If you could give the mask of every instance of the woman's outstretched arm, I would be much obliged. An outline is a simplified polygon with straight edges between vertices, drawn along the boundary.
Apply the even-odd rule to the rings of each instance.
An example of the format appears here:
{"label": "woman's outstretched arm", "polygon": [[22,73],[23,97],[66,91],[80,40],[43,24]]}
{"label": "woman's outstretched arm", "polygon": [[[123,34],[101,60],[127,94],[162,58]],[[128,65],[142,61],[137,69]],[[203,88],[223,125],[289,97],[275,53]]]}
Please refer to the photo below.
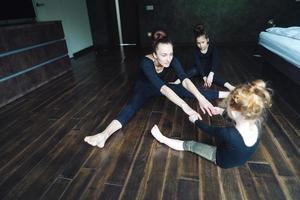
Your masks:
{"label": "woman's outstretched arm", "polygon": [[192,116],[190,115],[196,116],[197,119],[202,119],[199,113],[198,113],[194,110],[182,99],[175,93],[172,89],[165,85],[163,85],[160,90],[161,93],[165,96],[171,101],[180,107],[187,115]]}
{"label": "woman's outstretched arm", "polygon": [[185,78],[182,82],[183,87],[185,88],[195,96],[199,103],[199,105],[203,113],[209,112],[208,113],[210,116],[218,114],[217,111],[213,105],[203,96],[192,82],[189,78]]}

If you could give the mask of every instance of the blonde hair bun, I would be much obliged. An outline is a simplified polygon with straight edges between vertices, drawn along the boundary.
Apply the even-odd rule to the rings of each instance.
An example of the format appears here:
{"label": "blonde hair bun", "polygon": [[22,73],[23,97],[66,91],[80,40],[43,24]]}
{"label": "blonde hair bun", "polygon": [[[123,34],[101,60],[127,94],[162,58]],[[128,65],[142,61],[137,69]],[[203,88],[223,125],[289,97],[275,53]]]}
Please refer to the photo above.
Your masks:
{"label": "blonde hair bun", "polygon": [[266,88],[266,84],[263,80],[260,79],[256,80],[255,80],[250,83],[257,87]]}
{"label": "blonde hair bun", "polygon": [[271,91],[270,89],[266,87],[266,83],[262,80],[258,80],[252,81],[252,82],[248,84],[244,84],[236,87],[236,89],[231,92],[228,98],[228,102],[227,106],[228,106],[233,110],[240,112],[246,119],[256,119],[262,116],[263,113],[265,109],[271,107],[272,104],[271,99]]}

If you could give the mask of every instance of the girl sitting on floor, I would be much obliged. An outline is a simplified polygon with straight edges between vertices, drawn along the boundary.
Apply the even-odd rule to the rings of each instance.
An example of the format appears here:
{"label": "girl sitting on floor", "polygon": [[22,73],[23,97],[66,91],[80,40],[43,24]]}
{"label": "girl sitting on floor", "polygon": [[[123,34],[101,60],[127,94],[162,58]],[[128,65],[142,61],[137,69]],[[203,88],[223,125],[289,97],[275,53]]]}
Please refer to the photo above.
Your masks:
{"label": "girl sitting on floor", "polygon": [[260,124],[262,121],[262,116],[266,108],[271,107],[271,99],[270,90],[266,86],[265,82],[261,80],[257,80],[247,84],[241,85],[235,88],[230,94],[227,99],[227,104],[226,111],[228,116],[235,122],[235,126],[225,127],[217,127],[208,125],[202,122],[193,115],[189,116],[190,121],[196,124],[196,126],[208,134],[218,139],[217,146],[215,146],[193,141],[185,141],[164,137],[156,125],[152,128],[151,133],[159,142],[163,143],[176,150],[181,151],[188,151],[193,152],[223,168],[229,168],[238,166],[244,164],[254,153],[258,146],[260,135]]}
{"label": "girl sitting on floor", "polygon": [[[195,63],[196,64],[189,69],[186,75],[190,78],[200,76],[204,83],[204,87],[212,87],[213,82],[222,87],[226,87],[230,91],[236,88],[228,82],[223,79],[221,75],[216,72],[219,65],[219,57],[217,49],[215,45],[211,44],[209,38],[208,34],[205,29],[203,24],[199,24],[194,28],[196,47],[194,53]],[[172,83],[179,84],[180,80],[178,79]]]}

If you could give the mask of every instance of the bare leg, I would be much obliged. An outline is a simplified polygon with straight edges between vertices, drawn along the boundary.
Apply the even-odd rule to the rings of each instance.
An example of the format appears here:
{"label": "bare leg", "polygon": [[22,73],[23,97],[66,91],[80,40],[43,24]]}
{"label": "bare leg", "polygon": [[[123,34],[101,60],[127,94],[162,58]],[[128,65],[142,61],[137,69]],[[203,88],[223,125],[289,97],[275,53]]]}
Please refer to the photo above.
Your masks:
{"label": "bare leg", "polygon": [[183,142],[185,141],[174,139],[169,138],[163,135],[162,134],[157,126],[158,125],[154,125],[152,129],[151,130],[152,135],[160,142],[165,144],[171,148],[179,151],[184,151],[183,146]]}
{"label": "bare leg", "polygon": [[85,137],[84,140],[84,141],[93,146],[98,146],[99,148],[103,148],[107,139],[115,132],[120,129],[122,128],[122,124],[117,120],[113,120],[106,128],[104,131],[95,135]]}
{"label": "bare leg", "polygon": [[232,91],[236,88],[234,86],[227,82],[224,84],[224,88],[225,87],[230,91]]}

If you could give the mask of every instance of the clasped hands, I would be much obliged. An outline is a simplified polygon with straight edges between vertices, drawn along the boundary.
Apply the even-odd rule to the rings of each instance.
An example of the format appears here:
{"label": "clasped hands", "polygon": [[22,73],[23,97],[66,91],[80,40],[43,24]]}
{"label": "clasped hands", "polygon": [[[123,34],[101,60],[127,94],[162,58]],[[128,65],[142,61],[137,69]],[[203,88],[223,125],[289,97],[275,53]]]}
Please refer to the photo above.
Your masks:
{"label": "clasped hands", "polygon": [[[195,123],[195,121],[199,119],[199,120],[203,120],[202,119],[200,115],[200,114],[195,111],[195,113],[193,113],[190,115],[189,116],[189,121],[192,121],[190,122]],[[224,109],[219,107],[214,107],[216,110],[217,114],[214,115],[220,114],[221,116],[224,111]]]}
{"label": "clasped hands", "polygon": [[[221,114],[220,115],[224,112],[224,109],[223,108],[215,107],[205,98],[204,97],[199,100],[199,105],[201,110],[205,115],[206,111],[209,115],[210,116],[217,115]],[[189,114],[189,120],[194,123],[197,119],[202,120],[202,119],[201,115],[186,104],[187,105],[183,107],[183,109],[188,116]]]}
{"label": "clasped hands", "polygon": [[204,83],[204,87],[211,87],[212,83],[213,83],[214,73],[215,72],[211,72],[207,75],[209,76],[204,76],[203,79]]}

